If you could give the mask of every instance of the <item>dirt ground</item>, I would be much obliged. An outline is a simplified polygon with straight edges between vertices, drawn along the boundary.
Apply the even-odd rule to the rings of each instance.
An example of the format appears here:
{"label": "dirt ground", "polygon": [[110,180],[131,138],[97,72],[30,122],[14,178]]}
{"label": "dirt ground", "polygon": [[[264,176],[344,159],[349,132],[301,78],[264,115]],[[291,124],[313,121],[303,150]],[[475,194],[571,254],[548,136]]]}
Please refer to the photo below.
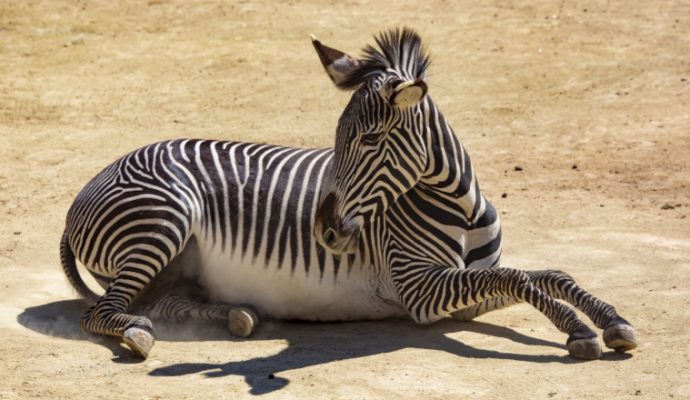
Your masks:
{"label": "dirt ground", "polygon": [[[274,397],[279,398],[541,398],[564,399],[690,398],[690,112],[690,3],[682,1],[533,1],[529,2],[403,1],[282,2],[216,1],[41,2],[0,0],[0,399],[29,398],[145,399]],[[501,212],[505,234],[504,265],[528,269],[557,268],[573,274],[585,288],[613,304],[636,326],[642,346],[626,357],[608,351],[600,361],[577,362],[565,357],[564,337],[542,316],[525,305],[487,315],[472,324],[446,321],[423,328],[406,321],[329,324],[265,322],[252,340],[231,340],[222,328],[159,326],[158,341],[149,359],[139,362],[114,340],[86,336],[79,332],[78,319],[86,305],[76,299],[59,266],[58,245],[67,209],[80,188],[104,166],[131,149],[157,140],[185,137],[212,138],[324,147],[333,143],[335,125],[349,95],[333,88],[311,47],[308,33],[314,33],[327,44],[356,54],[381,29],[405,24],[418,29],[432,54],[430,92],[470,152],[485,192]]]}

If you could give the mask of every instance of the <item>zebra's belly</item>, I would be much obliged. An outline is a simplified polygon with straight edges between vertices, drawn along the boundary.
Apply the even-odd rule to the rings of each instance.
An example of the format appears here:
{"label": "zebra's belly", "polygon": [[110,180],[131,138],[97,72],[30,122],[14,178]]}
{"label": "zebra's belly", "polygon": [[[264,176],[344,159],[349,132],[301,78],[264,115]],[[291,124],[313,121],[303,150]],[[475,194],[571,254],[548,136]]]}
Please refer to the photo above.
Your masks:
{"label": "zebra's belly", "polygon": [[288,266],[278,268],[277,263],[254,263],[250,257],[229,256],[219,254],[204,257],[199,274],[199,281],[208,293],[213,302],[252,305],[263,316],[281,319],[294,319],[323,321],[378,319],[403,316],[407,314],[392,292],[393,288],[383,282],[378,282],[371,270],[360,265],[354,265],[348,273],[348,267],[342,266],[336,277],[333,266],[327,264],[322,277],[317,267],[307,273],[304,265],[298,265],[293,269]]}

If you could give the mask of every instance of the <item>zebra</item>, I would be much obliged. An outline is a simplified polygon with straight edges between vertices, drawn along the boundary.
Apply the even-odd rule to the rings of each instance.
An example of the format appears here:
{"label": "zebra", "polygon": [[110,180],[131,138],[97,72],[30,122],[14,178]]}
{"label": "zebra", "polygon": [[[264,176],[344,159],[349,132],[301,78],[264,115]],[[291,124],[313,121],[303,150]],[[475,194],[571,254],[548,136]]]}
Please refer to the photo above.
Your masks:
{"label": "zebra", "polygon": [[[136,355],[147,358],[155,341],[150,317],[211,320],[226,323],[231,334],[245,338],[255,332],[260,317],[322,321],[367,320],[407,316],[420,325],[451,317],[463,322],[516,303],[528,303],[545,315],[567,337],[566,346],[570,357],[595,360],[603,354],[596,335],[564,301],[579,309],[601,330],[606,346],[622,353],[638,346],[634,328],[611,306],[579,287],[570,275],[557,270],[525,271],[501,266],[502,238],[499,214],[482,194],[469,155],[428,93],[426,74],[430,61],[418,34],[410,28],[397,28],[375,35],[376,48],[368,44],[358,58],[324,45],[312,34],[312,43],[325,70],[337,88],[353,92],[337,124],[334,149],[304,149],[265,144],[194,139],[163,141],[135,150],[104,169],[83,188],[68,211],[60,248],[63,271],[77,292],[92,303],[80,320],[81,329],[90,333],[120,336]],[[106,290],[100,298],[84,283],[76,267],[77,259]]]}

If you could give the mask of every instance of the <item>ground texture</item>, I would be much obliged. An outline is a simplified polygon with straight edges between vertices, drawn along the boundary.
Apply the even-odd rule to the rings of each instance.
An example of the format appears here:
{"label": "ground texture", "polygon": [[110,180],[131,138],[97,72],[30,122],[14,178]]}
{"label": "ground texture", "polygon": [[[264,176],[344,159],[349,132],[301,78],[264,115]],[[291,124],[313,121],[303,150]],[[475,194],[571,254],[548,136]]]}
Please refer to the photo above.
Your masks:
{"label": "ground texture", "polygon": [[[690,398],[690,284],[690,4],[682,1],[587,1],[477,2],[461,1],[331,2],[198,2],[153,0],[120,2],[0,2],[0,398],[161,398],[240,398],[261,395],[280,398],[548,398],[559,399]],[[424,328],[405,321],[334,324],[265,323],[252,340],[230,340],[221,328],[162,327],[150,358],[140,363],[115,341],[81,335],[77,320],[86,305],[75,299],[59,267],[58,244],[66,211],[77,192],[94,174],[117,157],[141,145],[162,139],[193,137],[269,142],[299,146],[330,146],[336,122],[349,94],[333,89],[310,45],[309,33],[316,33],[325,43],[355,53],[380,29],[404,24],[417,28],[433,54],[429,91],[471,153],[485,193],[495,202],[505,224],[504,264],[525,269],[559,268],[572,274],[584,287],[613,304],[637,327],[641,346],[629,356],[606,353],[601,361],[577,362],[565,357],[564,338],[545,318],[525,305],[487,315],[474,323],[443,322]]]}

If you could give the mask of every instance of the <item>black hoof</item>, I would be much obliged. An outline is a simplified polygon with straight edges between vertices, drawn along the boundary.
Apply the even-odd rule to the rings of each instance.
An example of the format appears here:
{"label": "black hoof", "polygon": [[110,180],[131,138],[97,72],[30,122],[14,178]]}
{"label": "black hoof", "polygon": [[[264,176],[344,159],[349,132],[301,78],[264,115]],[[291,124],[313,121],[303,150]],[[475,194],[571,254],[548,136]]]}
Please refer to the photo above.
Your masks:
{"label": "black hoof", "polygon": [[638,345],[638,343],[634,328],[625,321],[623,320],[615,320],[606,327],[603,334],[604,341],[607,347],[613,349],[617,352],[622,353],[635,349]]}

